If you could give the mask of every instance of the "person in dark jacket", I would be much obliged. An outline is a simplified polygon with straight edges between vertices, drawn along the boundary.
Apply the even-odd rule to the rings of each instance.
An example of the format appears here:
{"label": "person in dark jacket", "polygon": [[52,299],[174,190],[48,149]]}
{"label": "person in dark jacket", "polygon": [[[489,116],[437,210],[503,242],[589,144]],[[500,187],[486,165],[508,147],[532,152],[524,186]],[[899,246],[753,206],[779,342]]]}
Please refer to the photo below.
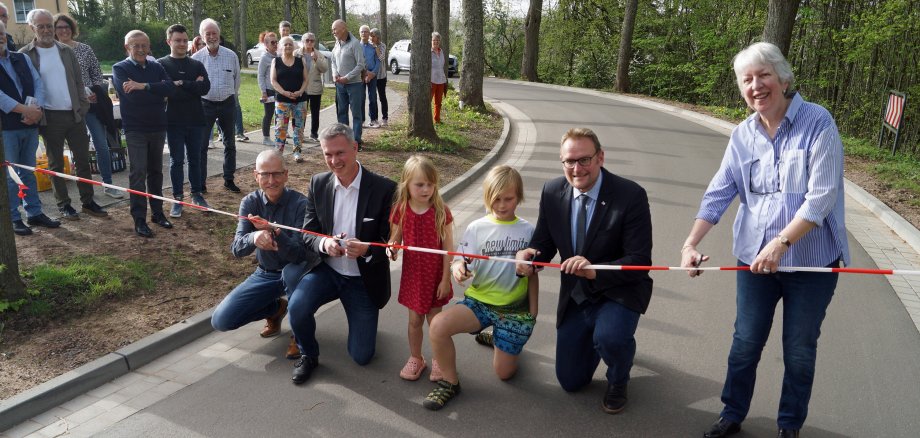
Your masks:
{"label": "person in dark jacket", "polygon": [[[162,156],[167,127],[166,98],[174,94],[176,86],[160,64],[147,58],[150,51],[149,37],[141,30],[132,30],[125,37],[125,47],[129,57],[113,66],[113,80],[116,92],[121,102],[121,112],[130,163],[129,176],[129,187],[133,190],[162,196]],[[146,204],[142,195],[131,194],[131,214],[134,219],[136,233],[143,237],[152,237],[153,233],[146,222]],[[172,228],[172,224],[164,214],[161,200],[149,198],[153,222],[164,228]]]}
{"label": "person in dark jacket", "polygon": [[[187,56],[188,50],[188,30],[182,24],[174,24],[166,30],[167,42],[171,49],[170,55],[158,59],[177,88],[175,93],[167,101],[167,136],[170,153],[170,174],[174,199],[183,200],[184,158],[188,156],[189,181],[192,201],[197,205],[208,208],[209,206],[203,196],[203,179],[201,173],[202,149],[206,147],[205,140],[205,121],[200,98],[210,90],[210,83],[206,69],[202,63]],[[174,203],[169,216],[176,218],[181,217],[183,204]]]}

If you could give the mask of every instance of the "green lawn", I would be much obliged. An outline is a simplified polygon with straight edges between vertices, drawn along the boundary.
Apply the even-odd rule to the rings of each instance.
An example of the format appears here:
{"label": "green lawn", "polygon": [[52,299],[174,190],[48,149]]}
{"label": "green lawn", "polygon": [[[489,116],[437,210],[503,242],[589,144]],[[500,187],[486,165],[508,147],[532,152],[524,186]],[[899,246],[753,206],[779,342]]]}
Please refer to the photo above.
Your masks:
{"label": "green lawn", "polygon": [[[242,80],[240,90],[240,102],[243,115],[244,128],[247,132],[256,129],[260,129],[263,112],[263,105],[259,100],[261,97],[261,90],[259,90],[256,76],[249,74],[242,74]],[[324,108],[334,104],[334,100],[335,92],[334,88],[325,88],[320,107]]]}

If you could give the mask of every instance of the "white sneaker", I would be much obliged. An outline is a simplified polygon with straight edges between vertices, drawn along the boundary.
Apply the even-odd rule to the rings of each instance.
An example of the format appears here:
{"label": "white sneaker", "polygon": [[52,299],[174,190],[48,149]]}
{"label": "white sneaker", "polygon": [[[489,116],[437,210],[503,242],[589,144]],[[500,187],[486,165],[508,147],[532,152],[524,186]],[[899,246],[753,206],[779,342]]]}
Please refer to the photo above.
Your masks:
{"label": "white sneaker", "polygon": [[296,153],[296,151],[293,155],[294,159],[295,162],[300,163],[304,161],[300,153]]}
{"label": "white sneaker", "polygon": [[383,127],[387,127],[388,125],[388,120],[389,119],[383,118],[380,126]]}
{"label": "white sneaker", "polygon": [[274,144],[274,143],[270,137],[263,137],[263,139],[262,144],[265,146],[273,146]]}
{"label": "white sneaker", "polygon": [[369,128],[379,128],[380,126],[376,121],[372,121],[366,126]]}
{"label": "white sneaker", "polygon": [[113,188],[104,188],[104,194],[105,194],[110,197],[116,199],[121,199],[125,196],[124,195],[121,191]]}

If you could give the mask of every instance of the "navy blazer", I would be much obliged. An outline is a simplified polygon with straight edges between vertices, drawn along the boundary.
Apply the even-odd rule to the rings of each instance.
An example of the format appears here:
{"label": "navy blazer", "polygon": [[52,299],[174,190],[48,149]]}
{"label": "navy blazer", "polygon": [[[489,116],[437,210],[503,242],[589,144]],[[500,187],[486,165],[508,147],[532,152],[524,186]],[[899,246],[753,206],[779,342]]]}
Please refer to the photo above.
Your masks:
{"label": "navy blazer", "polygon": [[[363,169],[355,220],[356,237],[361,241],[387,243],[389,239],[389,217],[396,183],[389,179],[371,172],[367,168]],[[328,235],[334,234],[337,230],[333,229],[334,207],[334,174],[327,172],[312,176],[302,229]],[[357,257],[357,262],[367,293],[378,308],[382,309],[391,297],[391,290],[389,260],[384,247],[370,246],[369,257]],[[302,277],[311,271],[327,255],[318,251],[322,237],[303,233],[303,241],[309,253],[313,253],[316,257],[308,257],[308,261],[299,265],[288,265],[283,274],[287,288],[293,289]]]}
{"label": "navy blazer", "polygon": [[[625,265],[651,265],[652,239],[652,228],[649,204],[645,190],[637,183],[613,174],[602,168],[603,178],[596,205],[586,235],[584,255],[592,264]],[[545,183],[542,191],[537,224],[530,245],[541,253],[534,260],[548,263],[558,252],[563,261],[575,255],[572,244],[571,221],[572,188],[564,176]],[[624,271],[598,270],[595,280],[584,280],[585,292],[591,300],[607,299],[617,302],[636,312],[645,313],[651,297],[653,282],[647,271]],[[562,273],[557,314],[557,327],[562,323],[566,308],[570,302],[571,291],[580,277]]]}

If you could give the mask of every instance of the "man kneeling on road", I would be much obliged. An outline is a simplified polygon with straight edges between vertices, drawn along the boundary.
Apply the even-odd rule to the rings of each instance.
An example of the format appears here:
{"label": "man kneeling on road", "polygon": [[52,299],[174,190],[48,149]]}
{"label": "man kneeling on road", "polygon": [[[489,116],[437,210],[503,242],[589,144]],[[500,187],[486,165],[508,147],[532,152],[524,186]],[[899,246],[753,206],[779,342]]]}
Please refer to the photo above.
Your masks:
{"label": "man kneeling on road", "polygon": [[292,379],[295,384],[305,383],[318,363],[319,347],[316,338],[316,312],[323,304],[339,299],[345,311],[348,324],[347,352],[358,365],[367,365],[375,354],[379,310],[385,306],[391,295],[389,261],[383,246],[370,246],[369,242],[383,243],[389,240],[389,217],[396,184],[387,178],[371,172],[357,161],[358,146],[351,128],[339,123],[328,126],[320,132],[320,144],[329,172],[313,175],[302,229],[339,238],[322,237],[312,234],[303,234],[303,242],[308,252],[323,259],[308,260],[304,265],[289,265],[284,271],[285,283],[290,290],[290,322],[302,355],[294,369]]}
{"label": "man kneeling on road", "polygon": [[[261,151],[257,158],[254,175],[260,189],[247,195],[240,204],[239,215],[250,219],[240,219],[231,248],[233,255],[239,258],[244,257],[255,251],[259,266],[246,280],[231,291],[216,308],[212,316],[212,326],[219,331],[233,330],[254,321],[266,318],[266,323],[260,335],[264,337],[276,336],[280,331],[280,324],[287,311],[287,302],[284,298],[285,292],[281,271],[288,263],[300,263],[309,257],[298,232],[273,228],[268,222],[299,228],[302,224],[306,209],[306,196],[286,187],[288,176],[281,153],[273,149]],[[292,337],[293,353],[289,347],[288,358],[297,358],[299,354]]]}

